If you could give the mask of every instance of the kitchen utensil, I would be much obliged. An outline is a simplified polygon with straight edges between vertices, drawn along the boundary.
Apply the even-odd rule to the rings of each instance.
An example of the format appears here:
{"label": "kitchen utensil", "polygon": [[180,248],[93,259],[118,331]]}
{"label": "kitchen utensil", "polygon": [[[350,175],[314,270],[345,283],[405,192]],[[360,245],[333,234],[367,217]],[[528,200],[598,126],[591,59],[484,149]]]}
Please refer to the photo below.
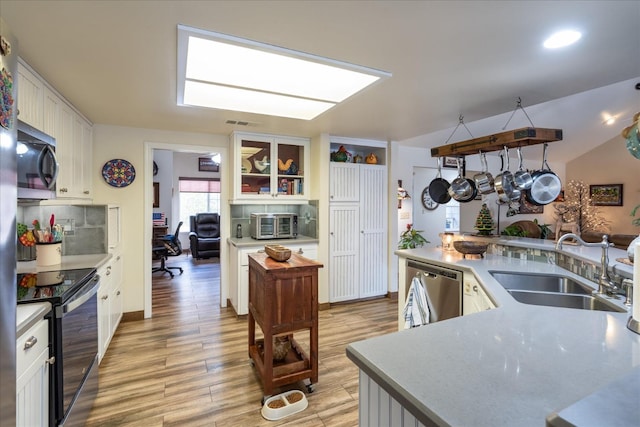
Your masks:
{"label": "kitchen utensil", "polygon": [[[515,195],[514,192],[515,187],[513,181],[513,176],[509,169],[509,164],[508,149],[505,145],[503,154],[501,154],[502,164],[501,172],[495,179],[494,184],[495,190],[497,193],[499,202],[503,203],[507,203],[512,200]],[[506,168],[504,167],[506,158]],[[519,193],[517,198],[521,197]]]}
{"label": "kitchen utensil", "polygon": [[442,159],[438,157],[438,170],[437,177],[433,179],[429,185],[429,194],[436,203],[443,204],[447,203],[452,199],[448,192],[450,185],[448,181],[442,178],[441,171],[441,167]]}
{"label": "kitchen utensil", "polygon": [[539,206],[548,204],[555,200],[561,192],[562,186],[560,178],[554,173],[550,169],[547,163],[547,152],[548,144],[544,142],[543,149],[543,157],[542,168],[532,174],[533,183],[530,189],[526,191],[525,198],[531,203]]}
{"label": "kitchen utensil", "polygon": [[480,152],[480,156],[483,168],[482,173],[475,174],[473,178],[475,182],[477,190],[480,194],[489,194],[495,192],[494,183],[494,179],[492,175],[488,172],[488,168],[485,153]]}
{"label": "kitchen utensil", "polygon": [[514,175],[513,179],[515,184],[518,189],[522,190],[526,190],[530,189],[533,182],[533,179],[531,175],[528,171],[523,169],[523,160],[520,145],[517,149],[519,164],[518,171]]}
{"label": "kitchen utensil", "polygon": [[457,158],[456,160],[458,172],[458,176],[451,183],[448,189],[448,194],[455,200],[460,202],[467,199],[472,196],[475,190],[475,185],[472,180],[468,180],[462,176],[462,171],[460,158]]}

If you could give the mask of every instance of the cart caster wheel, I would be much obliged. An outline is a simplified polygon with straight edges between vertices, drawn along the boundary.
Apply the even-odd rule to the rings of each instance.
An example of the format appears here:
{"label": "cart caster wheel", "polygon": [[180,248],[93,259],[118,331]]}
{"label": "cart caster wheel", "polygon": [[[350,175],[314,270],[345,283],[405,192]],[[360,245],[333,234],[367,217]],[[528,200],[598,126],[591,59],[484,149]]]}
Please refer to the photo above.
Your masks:
{"label": "cart caster wheel", "polygon": [[254,367],[255,365],[255,363],[253,359],[250,359],[249,362],[250,366]]}
{"label": "cart caster wheel", "polygon": [[313,384],[308,384],[307,386],[306,384],[307,392],[310,394],[314,392],[315,390],[315,388]]}

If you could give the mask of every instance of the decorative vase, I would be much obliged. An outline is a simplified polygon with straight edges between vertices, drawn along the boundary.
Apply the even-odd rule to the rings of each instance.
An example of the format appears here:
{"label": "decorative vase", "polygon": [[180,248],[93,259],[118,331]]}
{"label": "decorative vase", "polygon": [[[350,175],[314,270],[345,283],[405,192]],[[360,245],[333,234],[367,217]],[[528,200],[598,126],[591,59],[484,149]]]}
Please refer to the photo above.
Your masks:
{"label": "decorative vase", "polygon": [[640,235],[634,239],[630,244],[627,249],[627,251],[628,257],[631,262],[634,262],[634,253],[636,244],[640,243]]}

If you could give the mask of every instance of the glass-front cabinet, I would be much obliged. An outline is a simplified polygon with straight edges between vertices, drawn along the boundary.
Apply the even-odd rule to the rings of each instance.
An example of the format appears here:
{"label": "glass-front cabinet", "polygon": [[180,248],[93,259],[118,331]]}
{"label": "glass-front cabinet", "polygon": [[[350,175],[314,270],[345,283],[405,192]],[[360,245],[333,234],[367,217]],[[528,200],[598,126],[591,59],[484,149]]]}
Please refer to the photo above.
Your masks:
{"label": "glass-front cabinet", "polygon": [[234,200],[267,200],[275,202],[280,201],[308,200],[308,182],[305,178],[305,169],[309,164],[309,139],[303,138],[262,134],[236,132],[232,134],[234,153]]}

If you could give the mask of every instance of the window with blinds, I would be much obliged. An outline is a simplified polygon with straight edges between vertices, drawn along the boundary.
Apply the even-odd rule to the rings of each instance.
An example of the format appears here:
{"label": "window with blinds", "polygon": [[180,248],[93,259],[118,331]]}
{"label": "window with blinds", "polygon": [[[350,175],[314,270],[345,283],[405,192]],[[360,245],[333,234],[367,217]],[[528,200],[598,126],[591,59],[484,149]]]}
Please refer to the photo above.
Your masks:
{"label": "window with blinds", "polygon": [[189,224],[189,216],[205,212],[220,213],[220,180],[218,179],[179,177],[179,201],[180,211],[179,215],[180,219],[185,224]]}

